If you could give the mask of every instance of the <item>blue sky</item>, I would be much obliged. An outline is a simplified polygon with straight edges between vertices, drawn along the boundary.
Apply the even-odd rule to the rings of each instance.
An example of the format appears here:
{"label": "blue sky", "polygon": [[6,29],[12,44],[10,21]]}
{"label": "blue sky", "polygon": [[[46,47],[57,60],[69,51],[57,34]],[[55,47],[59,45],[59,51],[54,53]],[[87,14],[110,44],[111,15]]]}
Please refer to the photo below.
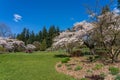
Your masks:
{"label": "blue sky", "polygon": [[[88,15],[86,11],[86,9],[84,5],[88,5],[91,6],[95,5],[96,1],[97,0],[0,0],[0,23],[4,23],[8,25],[11,29],[13,33],[17,33],[21,32],[24,27],[29,28],[29,29],[34,31],[37,32],[43,28],[43,26],[46,26],[48,29],[50,25],[54,25],[59,26],[61,30],[63,30],[72,27],[75,22],[80,22],[80,21],[88,19]],[[108,0],[101,0],[100,4],[102,5],[106,4]],[[115,4],[114,2],[113,7]]]}

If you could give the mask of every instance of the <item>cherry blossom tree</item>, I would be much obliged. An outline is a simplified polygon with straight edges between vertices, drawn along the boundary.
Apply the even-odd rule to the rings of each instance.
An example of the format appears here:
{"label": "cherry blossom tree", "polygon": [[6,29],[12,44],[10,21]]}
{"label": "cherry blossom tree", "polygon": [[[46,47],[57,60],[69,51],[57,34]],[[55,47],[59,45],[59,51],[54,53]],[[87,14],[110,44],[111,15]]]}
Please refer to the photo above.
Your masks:
{"label": "cherry blossom tree", "polygon": [[67,31],[60,33],[61,34],[54,39],[55,44],[54,42],[53,47],[58,49],[59,48],[64,48],[70,53],[71,53],[73,48],[79,45],[81,45],[85,42],[84,41],[83,37],[87,36],[87,33],[92,30],[93,26],[92,24],[85,21],[81,21],[83,22],[79,22],[75,23],[73,29],[71,31]]}
{"label": "cherry blossom tree", "polygon": [[98,17],[98,22],[96,22],[96,25],[97,29],[95,29],[95,34],[99,35],[95,37],[97,43],[98,43],[103,47],[106,49],[107,53],[106,53],[108,56],[112,61],[113,62],[115,62],[117,60],[120,53],[120,42],[119,44],[120,40],[120,14],[114,11],[114,10],[110,12],[106,12],[106,13],[99,16]]}

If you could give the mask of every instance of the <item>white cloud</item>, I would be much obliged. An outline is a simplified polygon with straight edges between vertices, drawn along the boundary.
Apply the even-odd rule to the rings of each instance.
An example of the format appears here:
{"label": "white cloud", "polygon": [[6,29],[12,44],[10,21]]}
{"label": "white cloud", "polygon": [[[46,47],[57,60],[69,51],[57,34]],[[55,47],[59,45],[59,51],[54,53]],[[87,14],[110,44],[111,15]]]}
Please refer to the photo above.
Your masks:
{"label": "white cloud", "polygon": [[114,8],[113,11],[113,13],[120,13],[120,10],[116,8]]}
{"label": "white cloud", "polygon": [[96,13],[93,13],[87,16],[90,18],[94,18],[96,15]]}
{"label": "white cloud", "polygon": [[13,17],[14,15],[14,20],[15,22],[19,22],[22,18],[22,16],[18,14],[14,14]]}

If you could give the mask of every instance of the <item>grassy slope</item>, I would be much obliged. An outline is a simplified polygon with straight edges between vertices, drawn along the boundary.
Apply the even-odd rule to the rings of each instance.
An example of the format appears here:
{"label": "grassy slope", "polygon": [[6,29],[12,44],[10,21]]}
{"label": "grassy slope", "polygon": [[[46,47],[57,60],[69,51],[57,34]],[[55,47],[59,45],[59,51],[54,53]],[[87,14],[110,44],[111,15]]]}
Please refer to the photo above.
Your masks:
{"label": "grassy slope", "polygon": [[0,57],[0,80],[75,80],[70,77],[60,73],[57,73],[54,67],[55,67],[56,62],[60,61],[62,59],[60,58],[54,57],[55,54],[58,54],[58,52],[36,52],[32,54],[21,53],[5,54],[1,54]]}

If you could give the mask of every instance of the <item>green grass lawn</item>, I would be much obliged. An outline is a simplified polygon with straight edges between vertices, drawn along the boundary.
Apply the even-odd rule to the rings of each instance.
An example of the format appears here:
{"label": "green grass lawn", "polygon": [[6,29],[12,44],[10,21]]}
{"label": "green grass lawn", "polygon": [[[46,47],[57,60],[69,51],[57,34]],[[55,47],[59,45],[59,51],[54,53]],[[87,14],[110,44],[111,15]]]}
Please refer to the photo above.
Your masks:
{"label": "green grass lawn", "polygon": [[35,52],[31,54],[22,53],[18,53],[4,54],[0,54],[0,80],[76,80],[74,79],[69,76],[65,75],[61,73],[58,73],[55,69],[55,64],[60,61],[61,61],[62,58],[58,57],[53,56],[61,53],[55,52]]}

